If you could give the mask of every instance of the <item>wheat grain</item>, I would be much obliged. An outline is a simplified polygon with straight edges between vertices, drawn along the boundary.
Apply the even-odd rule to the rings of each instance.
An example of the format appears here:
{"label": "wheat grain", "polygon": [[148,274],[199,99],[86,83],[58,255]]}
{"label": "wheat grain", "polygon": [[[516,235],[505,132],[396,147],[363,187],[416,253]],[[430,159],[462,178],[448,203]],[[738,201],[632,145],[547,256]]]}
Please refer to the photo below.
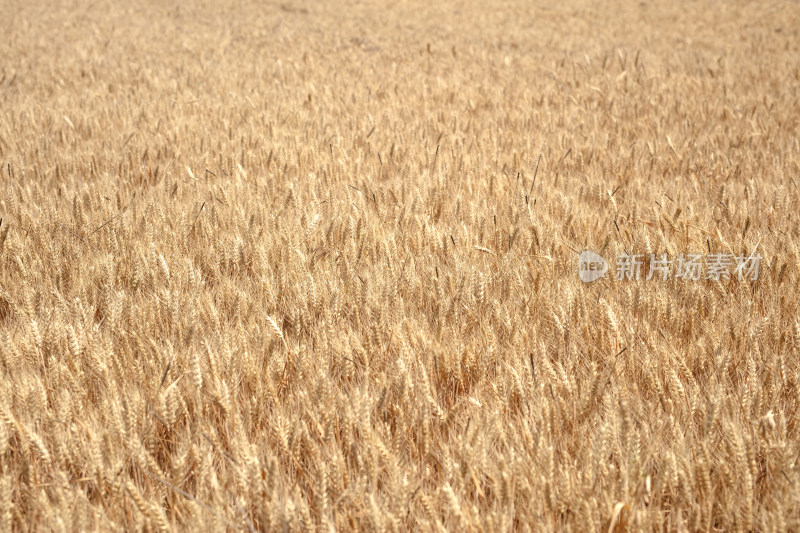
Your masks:
{"label": "wheat grain", "polygon": [[[520,0],[488,4],[403,2],[389,10],[373,0],[343,9],[342,3],[187,3],[180,8],[148,0],[129,14],[121,3],[52,9],[45,5],[14,4],[0,54],[12,59],[0,73],[0,459],[0,529],[509,530],[798,529],[795,458],[800,454],[798,412],[797,227],[791,211],[798,199],[796,64],[799,6],[773,2],[729,6],[571,2],[541,10]],[[764,256],[758,280],[677,278],[617,279],[615,255],[661,251],[671,257],[720,252]],[[584,285],[575,273],[575,254],[592,249],[610,263],[604,279]]]}

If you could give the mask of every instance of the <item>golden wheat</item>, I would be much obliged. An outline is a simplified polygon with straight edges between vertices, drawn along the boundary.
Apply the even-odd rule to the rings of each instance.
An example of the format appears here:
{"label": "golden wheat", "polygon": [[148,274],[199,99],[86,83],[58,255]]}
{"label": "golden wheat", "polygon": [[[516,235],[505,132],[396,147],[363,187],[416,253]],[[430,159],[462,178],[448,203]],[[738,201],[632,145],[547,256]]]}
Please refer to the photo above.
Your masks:
{"label": "golden wheat", "polygon": [[[702,530],[779,531],[800,529],[800,377],[798,205],[800,198],[800,8],[794,3],[522,2],[274,3],[63,2],[0,2],[0,361],[0,529],[11,530],[392,530],[547,531]],[[644,278],[656,260],[714,253],[763,256],[758,280]],[[575,268],[582,249],[611,259],[606,279],[584,285]],[[643,253],[641,280],[616,280],[613,257]]]}

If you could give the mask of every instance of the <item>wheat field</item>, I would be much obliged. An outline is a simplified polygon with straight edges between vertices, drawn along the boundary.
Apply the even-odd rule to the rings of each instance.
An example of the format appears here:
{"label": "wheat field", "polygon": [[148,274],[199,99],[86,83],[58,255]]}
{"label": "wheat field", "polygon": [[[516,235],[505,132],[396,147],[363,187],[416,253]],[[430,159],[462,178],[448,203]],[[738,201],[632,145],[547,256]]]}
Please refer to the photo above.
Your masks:
{"label": "wheat field", "polygon": [[[0,1],[0,530],[389,531],[800,531],[800,359],[798,212],[800,193],[800,5],[794,2],[589,2],[458,1],[206,2]],[[759,279],[616,279],[614,258],[625,253],[706,254],[761,255]],[[584,284],[578,276],[578,253],[593,250],[611,263],[604,279]]]}

